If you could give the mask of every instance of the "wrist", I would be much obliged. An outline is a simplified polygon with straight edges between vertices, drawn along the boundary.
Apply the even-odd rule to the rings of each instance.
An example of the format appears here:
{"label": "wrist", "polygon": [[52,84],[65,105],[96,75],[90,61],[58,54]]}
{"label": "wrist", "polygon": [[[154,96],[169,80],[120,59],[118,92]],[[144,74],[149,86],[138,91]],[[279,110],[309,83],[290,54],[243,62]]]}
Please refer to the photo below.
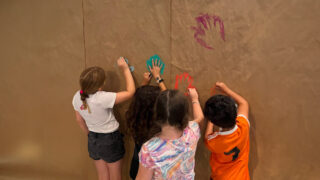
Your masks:
{"label": "wrist", "polygon": [[129,67],[127,66],[123,67],[122,66],[122,70],[125,72],[126,71],[130,71]]}
{"label": "wrist", "polygon": [[230,89],[228,87],[224,87],[222,90],[223,92],[228,93],[230,92]]}
{"label": "wrist", "polygon": [[161,79],[161,76],[159,75],[153,75],[153,76],[157,81],[157,79]]}
{"label": "wrist", "polygon": [[192,104],[199,103],[198,97],[197,99],[192,99]]}
{"label": "wrist", "polygon": [[160,76],[156,77],[155,78],[157,83],[159,84],[164,81]]}

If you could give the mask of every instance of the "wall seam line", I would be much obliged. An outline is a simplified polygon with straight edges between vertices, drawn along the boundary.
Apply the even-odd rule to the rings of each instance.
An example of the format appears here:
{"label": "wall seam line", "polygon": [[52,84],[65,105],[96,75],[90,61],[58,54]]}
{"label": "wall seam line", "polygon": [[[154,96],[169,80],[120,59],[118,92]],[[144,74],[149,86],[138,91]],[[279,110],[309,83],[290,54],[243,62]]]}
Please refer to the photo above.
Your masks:
{"label": "wall seam line", "polygon": [[169,80],[171,86],[172,81],[171,83],[172,71],[172,0],[170,0],[170,69]]}
{"label": "wall seam line", "polygon": [[86,48],[86,43],[85,28],[85,22],[84,7],[84,0],[82,0],[82,14],[83,20],[82,18],[83,24],[82,23],[83,27],[83,39],[84,55],[84,66],[86,69],[87,65]]}

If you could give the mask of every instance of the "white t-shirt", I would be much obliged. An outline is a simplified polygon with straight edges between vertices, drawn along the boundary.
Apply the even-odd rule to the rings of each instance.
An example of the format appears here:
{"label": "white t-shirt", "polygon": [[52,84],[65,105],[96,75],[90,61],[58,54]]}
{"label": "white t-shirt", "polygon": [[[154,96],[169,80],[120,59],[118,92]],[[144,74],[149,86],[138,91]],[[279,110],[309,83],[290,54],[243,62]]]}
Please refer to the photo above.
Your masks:
{"label": "white t-shirt", "polygon": [[89,97],[85,99],[90,109],[91,113],[88,112],[88,109],[84,109],[83,107],[83,103],[81,100],[80,91],[77,91],[74,96],[73,99],[72,103],[73,105],[75,110],[78,111],[85,121],[89,131],[100,133],[108,133],[113,132],[117,130],[119,126],[119,124],[114,116],[112,107],[113,108],[116,98],[116,93],[107,92],[103,91],[99,91],[94,94],[89,95]]}

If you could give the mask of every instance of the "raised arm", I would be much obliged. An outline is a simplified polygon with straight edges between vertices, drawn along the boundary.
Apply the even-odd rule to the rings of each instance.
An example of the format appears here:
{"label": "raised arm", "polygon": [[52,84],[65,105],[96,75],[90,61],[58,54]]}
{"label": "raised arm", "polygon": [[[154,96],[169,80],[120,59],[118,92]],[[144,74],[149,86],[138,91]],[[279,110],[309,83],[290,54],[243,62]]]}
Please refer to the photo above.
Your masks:
{"label": "raised arm", "polygon": [[238,114],[241,114],[247,117],[248,117],[249,111],[249,105],[247,101],[242,97],[238,94],[233,91],[222,82],[216,82],[216,88],[219,89],[227,95],[234,99],[238,105]]}
{"label": "raised arm", "polygon": [[208,120],[206,129],[205,134],[205,139],[207,139],[209,135],[213,133],[214,132],[213,127],[214,127],[213,123]]}
{"label": "raised arm", "polygon": [[152,61],[152,67],[149,66],[150,72],[151,70],[152,75],[155,79],[159,86],[161,90],[161,91],[165,91],[167,89],[162,78],[160,76],[160,71],[162,67],[162,64],[160,67],[160,61],[156,61],[156,63],[153,59]]}
{"label": "raised arm", "polygon": [[193,112],[194,120],[193,121],[197,122],[201,128],[203,126],[202,124],[204,117],[200,104],[198,97],[198,94],[195,88],[189,88],[188,90],[190,98],[192,102]]}
{"label": "raised arm", "polygon": [[118,104],[125,101],[129,99],[134,95],[135,91],[135,86],[133,78],[127,63],[125,61],[123,57],[120,57],[117,62],[120,69],[122,69],[124,77],[125,77],[126,85],[126,91],[122,91],[117,93],[116,96],[115,104]]}

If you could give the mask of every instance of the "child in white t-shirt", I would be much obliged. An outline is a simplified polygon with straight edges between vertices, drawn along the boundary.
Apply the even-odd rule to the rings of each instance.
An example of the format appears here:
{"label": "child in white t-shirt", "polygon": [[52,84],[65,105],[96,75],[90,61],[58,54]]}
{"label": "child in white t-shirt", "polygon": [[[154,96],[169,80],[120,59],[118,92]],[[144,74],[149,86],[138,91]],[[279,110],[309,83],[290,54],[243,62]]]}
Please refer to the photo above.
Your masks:
{"label": "child in white t-shirt", "polygon": [[124,58],[120,57],[117,62],[119,67],[123,70],[126,82],[126,91],[115,93],[102,91],[102,87],[105,82],[105,73],[103,69],[99,67],[89,67],[82,72],[80,76],[80,82],[81,90],[77,91],[73,99],[72,103],[74,107],[77,121],[84,132],[88,134],[88,146],[89,156],[94,159],[98,174],[99,179],[121,179],[121,166],[123,157],[125,152],[124,145],[122,138],[122,134],[118,131],[119,123],[115,118],[113,112],[113,106],[129,99],[132,97],[135,91],[135,87],[133,79],[127,63],[125,62]]}

